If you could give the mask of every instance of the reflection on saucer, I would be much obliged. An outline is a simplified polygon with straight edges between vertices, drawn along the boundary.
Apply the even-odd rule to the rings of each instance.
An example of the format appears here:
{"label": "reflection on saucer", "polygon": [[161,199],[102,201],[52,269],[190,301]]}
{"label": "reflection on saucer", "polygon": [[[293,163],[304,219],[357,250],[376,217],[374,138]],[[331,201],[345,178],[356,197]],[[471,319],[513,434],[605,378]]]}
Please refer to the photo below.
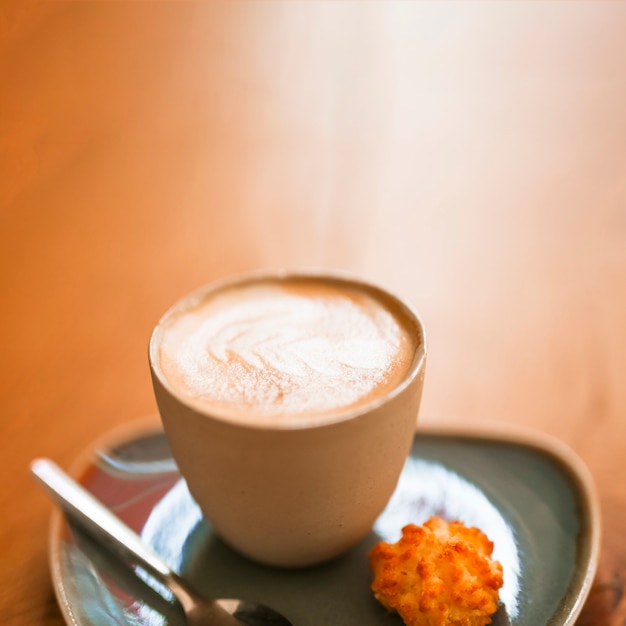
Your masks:
{"label": "reflection on saucer", "polygon": [[387,507],[375,524],[374,530],[386,542],[397,542],[401,535],[401,528],[408,523],[421,524],[431,517],[436,515],[448,520],[458,520],[469,526],[474,526],[482,530],[494,544],[493,558],[502,564],[504,573],[504,585],[500,591],[500,600],[506,607],[510,618],[518,615],[518,596],[520,589],[520,561],[513,531],[500,512],[479,488],[453,471],[438,463],[409,457],[394,493]]}

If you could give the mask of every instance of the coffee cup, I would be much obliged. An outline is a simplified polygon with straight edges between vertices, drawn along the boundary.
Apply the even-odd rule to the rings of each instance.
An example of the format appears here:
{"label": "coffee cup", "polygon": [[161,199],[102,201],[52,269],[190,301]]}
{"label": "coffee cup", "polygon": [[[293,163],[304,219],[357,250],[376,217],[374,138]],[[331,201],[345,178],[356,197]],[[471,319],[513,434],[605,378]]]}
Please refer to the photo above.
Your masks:
{"label": "coffee cup", "polygon": [[156,400],[172,454],[206,520],[225,542],[249,558],[271,565],[287,567],[309,566],[339,556],[364,538],[392,495],[412,442],[422,392],[426,354],[424,328],[417,314],[404,302],[381,287],[356,278],[333,272],[277,272],[249,274],[213,283],[185,296],[164,314],[153,331],[149,347],[149,361]]}

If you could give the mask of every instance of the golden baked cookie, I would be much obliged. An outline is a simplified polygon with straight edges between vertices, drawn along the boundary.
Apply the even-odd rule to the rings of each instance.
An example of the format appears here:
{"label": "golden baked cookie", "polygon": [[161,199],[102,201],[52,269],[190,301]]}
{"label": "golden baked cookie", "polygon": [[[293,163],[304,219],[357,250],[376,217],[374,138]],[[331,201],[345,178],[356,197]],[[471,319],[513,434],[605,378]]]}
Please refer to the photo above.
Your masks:
{"label": "golden baked cookie", "polygon": [[439,517],[433,517],[421,526],[411,524],[403,527],[401,540],[394,544],[379,542],[369,553],[370,564],[374,575],[371,587],[377,600],[390,611],[398,613],[407,626],[484,626],[491,623],[491,616],[497,609],[499,590],[503,583],[501,563],[491,559],[493,544],[481,530],[456,522],[448,522]]}

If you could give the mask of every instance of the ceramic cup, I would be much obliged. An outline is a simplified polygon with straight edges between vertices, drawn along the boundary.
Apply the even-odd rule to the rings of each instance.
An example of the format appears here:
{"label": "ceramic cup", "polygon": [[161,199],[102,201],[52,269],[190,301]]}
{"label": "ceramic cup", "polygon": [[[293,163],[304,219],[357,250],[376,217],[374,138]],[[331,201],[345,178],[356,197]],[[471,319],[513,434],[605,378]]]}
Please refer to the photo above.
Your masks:
{"label": "ceramic cup", "polygon": [[[325,561],[344,553],[365,537],[392,495],[412,442],[422,392],[426,355],[424,328],[417,314],[405,303],[381,287],[350,277],[332,273],[282,273],[251,274],[209,285],[181,299],[159,321],[150,339],[149,361],[156,400],[174,460],[207,521],[226,543],[250,558],[267,564],[289,567],[307,566]],[[301,415],[287,404],[283,414],[274,420],[271,409],[258,416],[263,397],[253,399],[250,409],[231,411],[227,404],[211,403],[186,392],[164,369],[164,346],[180,341],[170,330],[181,317],[202,308],[203,303],[218,302],[215,315],[225,315],[221,300],[246,300],[257,288],[270,294],[262,304],[246,305],[254,310],[275,306],[274,292],[297,290],[294,302],[287,297],[286,310],[293,313],[302,305],[305,317],[313,299],[326,290],[367,299],[391,313],[405,332],[405,370],[391,387],[344,408],[309,410]],[[313,369],[299,367],[299,377],[318,370],[325,374],[330,366],[333,393],[350,392],[355,383],[351,375],[369,364],[367,351],[356,351],[357,363],[321,366],[315,361]],[[353,348],[352,334],[359,321],[346,331],[325,339],[324,354]],[[224,318],[201,336],[200,353],[223,330]],[[217,377],[207,383],[230,394],[236,386]],[[314,401],[327,402],[328,392],[312,393]],[[283,358],[281,352],[255,364],[260,367],[269,360]],[[254,315],[247,329],[254,334],[256,321]],[[219,360],[230,353],[222,345]],[[185,348],[194,351],[197,345]]]}

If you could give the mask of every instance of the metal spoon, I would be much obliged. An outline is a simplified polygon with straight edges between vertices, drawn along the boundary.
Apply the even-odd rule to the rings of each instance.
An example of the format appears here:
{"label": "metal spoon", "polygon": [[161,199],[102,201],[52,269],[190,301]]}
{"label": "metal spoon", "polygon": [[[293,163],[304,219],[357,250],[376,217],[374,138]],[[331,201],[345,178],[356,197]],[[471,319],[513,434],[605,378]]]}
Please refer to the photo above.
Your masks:
{"label": "metal spoon", "polygon": [[139,536],[127,526],[89,492],[71,478],[49,459],[37,459],[31,463],[31,472],[64,510],[92,536],[129,564],[139,565],[158,581],[169,588],[182,607],[189,626],[240,626],[244,624],[250,626],[292,626],[291,622],[274,610],[259,604],[238,600],[209,600],[194,590],[190,584],[169,568],[157,554],[141,540]]}

